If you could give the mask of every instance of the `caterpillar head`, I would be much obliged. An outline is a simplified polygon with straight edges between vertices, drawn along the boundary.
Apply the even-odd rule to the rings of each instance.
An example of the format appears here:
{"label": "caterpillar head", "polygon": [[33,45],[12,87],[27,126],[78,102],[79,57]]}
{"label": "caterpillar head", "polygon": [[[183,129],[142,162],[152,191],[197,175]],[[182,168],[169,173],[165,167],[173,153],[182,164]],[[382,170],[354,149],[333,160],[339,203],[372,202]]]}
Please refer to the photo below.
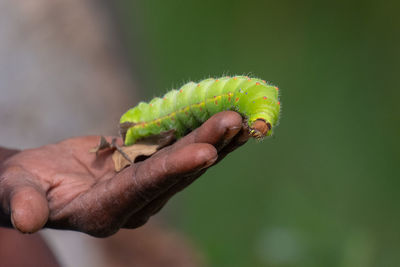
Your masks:
{"label": "caterpillar head", "polygon": [[272,127],[270,123],[265,121],[264,119],[258,118],[251,124],[249,128],[249,135],[257,139],[261,139],[270,134],[270,132]]}

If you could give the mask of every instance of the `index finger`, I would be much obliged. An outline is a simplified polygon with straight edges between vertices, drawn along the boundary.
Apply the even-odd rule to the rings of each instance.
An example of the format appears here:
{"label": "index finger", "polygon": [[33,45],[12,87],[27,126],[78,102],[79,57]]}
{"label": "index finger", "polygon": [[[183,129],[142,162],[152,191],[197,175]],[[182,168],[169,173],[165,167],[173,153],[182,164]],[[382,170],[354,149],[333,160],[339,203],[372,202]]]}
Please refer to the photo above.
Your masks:
{"label": "index finger", "polygon": [[231,140],[242,128],[243,124],[243,120],[241,116],[236,112],[232,111],[224,111],[218,113],[214,115],[199,127],[181,139],[176,142],[171,148],[172,149],[176,150],[193,143],[207,143],[212,145],[219,150]]}

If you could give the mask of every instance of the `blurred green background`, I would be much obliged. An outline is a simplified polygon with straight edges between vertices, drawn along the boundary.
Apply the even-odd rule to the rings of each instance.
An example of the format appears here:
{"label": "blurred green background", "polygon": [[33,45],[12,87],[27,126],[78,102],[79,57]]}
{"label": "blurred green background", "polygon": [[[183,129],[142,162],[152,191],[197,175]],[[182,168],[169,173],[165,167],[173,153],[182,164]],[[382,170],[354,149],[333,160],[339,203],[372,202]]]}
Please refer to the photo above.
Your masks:
{"label": "blurred green background", "polygon": [[118,12],[127,46],[132,47],[132,54],[140,54],[139,61],[133,62],[141,68],[135,75],[142,77],[142,98],[148,100],[188,81],[229,74],[248,74],[265,79],[279,86],[281,94],[282,112],[280,123],[273,136],[260,143],[253,140],[206,173],[202,178],[171,201],[163,212],[173,224],[187,234],[204,254],[209,266],[340,266],[344,267],[400,266],[400,194],[399,140],[400,134],[400,89],[398,80],[400,75],[400,1],[237,1],[233,0],[211,1],[148,0],[139,2],[119,1]]}

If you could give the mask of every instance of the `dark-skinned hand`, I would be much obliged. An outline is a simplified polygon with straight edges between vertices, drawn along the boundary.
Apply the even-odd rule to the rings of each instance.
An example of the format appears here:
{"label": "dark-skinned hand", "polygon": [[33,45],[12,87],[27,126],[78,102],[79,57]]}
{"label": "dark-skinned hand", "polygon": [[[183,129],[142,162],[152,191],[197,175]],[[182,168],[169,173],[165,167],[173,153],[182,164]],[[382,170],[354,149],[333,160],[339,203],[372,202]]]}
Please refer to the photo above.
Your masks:
{"label": "dark-skinned hand", "polygon": [[200,176],[211,166],[215,164],[236,148],[245,143],[249,137],[240,115],[230,110],[216,114],[195,130],[172,145],[164,148],[145,160],[135,163],[118,173],[114,171],[111,150],[102,152],[98,156],[88,151],[99,143],[99,136],[71,138],[56,144],[48,145],[39,148],[13,152],[0,162],[0,225],[14,227],[23,233],[32,233],[44,227],[80,231],[94,236],[103,237],[111,235],[121,228],[135,228],[141,226],[153,215],[159,211],[172,196],[189,185]]}

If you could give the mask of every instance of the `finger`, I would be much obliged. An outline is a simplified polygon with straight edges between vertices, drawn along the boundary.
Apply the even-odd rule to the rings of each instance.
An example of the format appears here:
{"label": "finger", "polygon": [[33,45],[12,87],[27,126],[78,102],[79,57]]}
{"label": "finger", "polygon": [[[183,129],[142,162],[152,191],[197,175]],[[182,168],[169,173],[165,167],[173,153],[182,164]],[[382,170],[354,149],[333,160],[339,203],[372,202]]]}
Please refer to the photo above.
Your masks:
{"label": "finger", "polygon": [[[124,225],[125,228],[136,228],[141,226],[147,222],[149,218],[160,211],[173,196],[187,187],[193,183],[198,178],[205,173],[208,168],[206,168],[196,173],[185,179],[182,179],[175,184],[165,192],[158,197],[152,201],[139,211],[130,217],[128,221]],[[212,165],[216,164],[220,161],[226,156],[242,145],[246,143],[250,137],[248,133],[247,127],[243,127],[237,135],[233,138],[231,142],[218,153],[218,158]]]}
{"label": "finger", "polygon": [[225,145],[241,130],[243,122],[242,117],[238,113],[231,111],[224,111],[214,115],[200,126],[189,134],[178,141],[170,148],[173,149],[178,149],[185,146],[189,144],[198,143],[206,143],[210,144],[214,146],[219,150]]}
{"label": "finger", "polygon": [[[110,234],[106,230],[111,228],[116,229],[118,225],[121,226],[128,218],[175,184],[180,178],[192,173],[194,173],[213,164],[217,158],[217,153],[215,148],[208,144],[192,144],[175,151],[150,158],[123,170],[111,179],[98,184],[87,193],[83,195],[78,199],[79,207],[83,207],[84,210],[79,217],[73,216],[73,222],[79,228],[86,227],[84,231],[93,235],[104,236]],[[93,221],[93,226],[87,224],[84,227],[84,221]],[[65,209],[64,212],[71,213],[72,210]]]}
{"label": "finger", "polygon": [[[228,143],[218,154],[218,159],[211,165],[214,165],[229,153],[233,151],[240,146],[247,142],[249,138],[248,129],[243,125],[241,117],[235,112],[221,112],[201,126],[206,129],[197,129],[198,133],[193,132],[174,145],[178,149],[182,146],[195,142],[200,139],[202,141],[210,137],[209,129],[215,129],[211,135],[213,135],[216,131],[216,135],[224,137],[223,142]],[[185,179],[181,179],[165,192],[145,206],[145,207],[131,217],[123,227],[132,228],[139,227],[147,221],[149,217],[158,212],[168,201],[171,198],[177,193],[181,191],[192,183],[207,170],[205,168],[199,172]],[[211,142],[221,145],[221,141],[217,138]],[[223,117],[224,119],[221,124],[217,124]],[[238,131],[237,128],[240,124],[240,128]]]}
{"label": "finger", "polygon": [[11,217],[11,221],[14,227],[18,230],[23,233],[33,233],[39,230],[44,226],[48,219],[49,213],[48,203],[46,198],[43,192],[32,186],[26,185],[17,188],[12,192],[10,202]]}
{"label": "finger", "polygon": [[125,228],[136,228],[146,223],[150,217],[159,212],[173,196],[187,187],[191,184],[198,178],[206,172],[207,168],[201,170],[195,174],[191,175],[188,177],[183,177],[182,181],[178,182],[165,192],[163,193],[140,210],[131,216],[128,220],[123,226]]}
{"label": "finger", "polygon": [[[212,165],[216,164],[224,158],[225,156],[244,144],[249,140],[250,136],[248,132],[248,126],[242,123],[240,129],[236,134],[236,127],[232,127],[234,130],[228,130],[227,140],[231,138],[230,142],[226,144],[226,146],[222,148],[222,150],[218,152],[218,158]],[[190,185],[199,175],[193,179],[189,182],[185,180],[179,181],[179,183],[169,190],[170,192],[166,195],[168,199],[173,195],[182,190],[186,187]],[[227,121],[233,121],[239,118],[231,118]],[[178,148],[185,143],[183,142],[180,144],[178,144]],[[220,115],[226,115],[222,113],[228,113],[226,112],[221,112]],[[205,172],[205,169],[203,169],[201,174]],[[235,111],[233,114],[237,114]],[[238,124],[238,121],[234,122]],[[230,113],[232,112],[227,112]],[[194,137],[189,137],[192,138]]]}
{"label": "finger", "polygon": [[[138,166],[136,172],[134,179],[137,188],[145,199],[153,199],[162,193],[166,191],[172,186],[181,180],[186,176],[197,172],[212,165],[216,161],[218,156],[215,148],[209,144],[191,144],[171,151],[167,153],[160,154],[145,161]],[[149,197],[146,196],[148,193]]]}
{"label": "finger", "polygon": [[13,226],[18,230],[24,233],[32,233],[37,231],[44,226],[48,219],[49,213],[48,202],[46,198],[44,190],[37,184],[33,182],[32,174],[19,167],[12,167],[7,169],[2,173],[2,177],[0,189],[0,196],[2,197],[3,209],[10,217],[10,220]]}
{"label": "finger", "polygon": [[215,165],[216,164],[226,157],[227,155],[246,143],[249,140],[250,136],[248,131],[248,127],[244,126],[239,132],[231,141],[231,142],[224,147],[219,153],[218,160],[213,164]]}

